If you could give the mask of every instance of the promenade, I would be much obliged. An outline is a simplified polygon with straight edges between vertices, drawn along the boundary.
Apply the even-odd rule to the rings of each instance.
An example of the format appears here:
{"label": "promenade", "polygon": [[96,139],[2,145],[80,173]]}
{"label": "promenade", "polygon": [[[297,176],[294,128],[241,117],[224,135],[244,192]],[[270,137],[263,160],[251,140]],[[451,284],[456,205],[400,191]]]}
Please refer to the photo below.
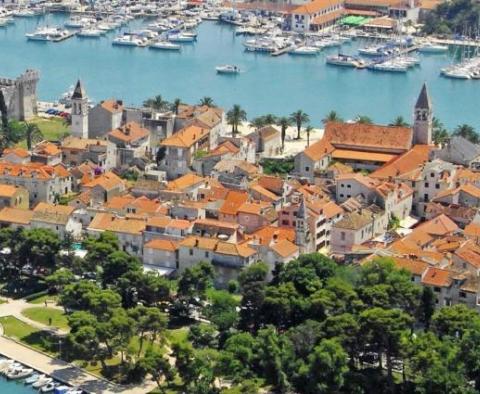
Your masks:
{"label": "promenade", "polygon": [[[147,394],[156,388],[156,384],[152,381],[147,380],[142,384],[129,387],[117,385],[95,376],[82,369],[60,359],[56,359],[18,342],[3,336],[3,328],[0,324],[0,354],[11,359],[15,360],[40,372],[51,376],[57,380],[75,387],[78,387],[90,393],[99,394]],[[33,306],[22,300],[9,300],[9,302],[0,305],[0,317],[7,316],[12,316],[39,329],[50,331],[61,335],[67,333],[39,323],[25,317],[21,312],[22,310]],[[50,303],[48,307],[54,307]]]}

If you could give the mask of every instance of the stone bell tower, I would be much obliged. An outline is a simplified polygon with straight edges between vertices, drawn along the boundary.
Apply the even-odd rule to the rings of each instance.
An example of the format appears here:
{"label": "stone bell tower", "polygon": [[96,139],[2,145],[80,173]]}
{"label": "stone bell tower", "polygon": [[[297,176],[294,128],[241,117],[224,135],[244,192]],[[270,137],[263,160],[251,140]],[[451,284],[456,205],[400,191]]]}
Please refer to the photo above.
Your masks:
{"label": "stone bell tower", "polygon": [[72,109],[71,114],[71,131],[73,136],[81,138],[88,138],[88,114],[89,110],[88,103],[88,99],[82,84],[80,80],[78,80],[75,88],[71,98]]}
{"label": "stone bell tower", "polygon": [[301,195],[300,205],[296,217],[296,227],[295,225],[296,237],[295,242],[298,247],[301,254],[309,252],[310,236],[308,220],[308,210],[306,206],[305,199],[303,195]]}
{"label": "stone bell tower", "polygon": [[413,137],[413,144],[421,144],[428,145],[432,144],[433,113],[433,108],[427,89],[426,84],[423,84],[421,91],[416,103],[414,110]]}

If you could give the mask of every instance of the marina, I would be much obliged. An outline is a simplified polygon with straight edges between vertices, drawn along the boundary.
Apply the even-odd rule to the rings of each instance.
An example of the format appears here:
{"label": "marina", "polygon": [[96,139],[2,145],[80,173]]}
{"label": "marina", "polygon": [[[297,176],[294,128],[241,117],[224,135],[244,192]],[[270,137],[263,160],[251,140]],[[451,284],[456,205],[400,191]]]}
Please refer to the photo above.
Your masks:
{"label": "marina", "polygon": [[[218,104],[227,107],[240,102],[250,117],[271,112],[288,113],[300,108],[310,113],[312,122],[319,125],[325,113],[334,108],[346,118],[352,118],[364,112],[376,120],[386,122],[399,115],[408,116],[408,104],[415,93],[415,87],[424,81],[429,82],[444,123],[450,128],[457,125],[454,106],[465,115],[465,122],[480,126],[480,122],[475,116],[474,102],[480,98],[474,77],[467,80],[444,78],[440,75],[442,69],[452,65],[453,50],[434,53],[419,51],[417,55],[403,53],[401,55],[419,57],[420,65],[399,72],[391,71],[388,63],[378,72],[359,72],[378,59],[361,58],[354,68],[333,63],[332,56],[343,55],[356,57],[360,48],[381,44],[383,37],[362,38],[360,33],[353,39],[346,34],[333,34],[329,37],[314,34],[306,39],[295,41],[294,37],[280,36],[276,39],[279,45],[272,50],[263,35],[235,34],[240,27],[215,21],[215,16],[208,16],[196,29],[179,27],[177,18],[152,19],[130,18],[121,21],[110,15],[93,25],[83,24],[90,19],[88,13],[71,15],[62,12],[48,15],[49,25],[65,28],[65,23],[79,26],[71,29],[77,36],[49,45],[26,40],[26,35],[47,24],[46,15],[15,19],[8,27],[0,29],[0,50],[11,59],[0,66],[2,75],[15,75],[28,66],[33,66],[43,72],[39,92],[42,99],[54,101],[79,77],[83,78],[93,97],[128,97],[132,104],[141,103],[147,96],[162,93],[169,99],[179,97],[186,101],[195,102],[205,95],[211,96]],[[211,70],[221,64],[236,64],[242,71],[242,78],[220,78]],[[466,99],[464,104],[448,99],[452,95],[462,95]],[[53,58],[60,71],[52,74],[47,72],[53,65]],[[94,64],[86,60],[93,52],[97,54]],[[19,47],[24,49],[22,58],[15,54]],[[395,102],[395,106],[386,107],[386,102]],[[406,48],[407,53],[421,47]],[[187,82],[184,75],[194,75]],[[364,91],[371,92],[366,101]],[[245,44],[250,44],[252,50],[246,50]],[[371,113],[372,108],[378,108],[378,113]],[[320,100],[316,91],[323,91]],[[384,91],[385,83],[392,88]],[[285,56],[295,50],[295,56]]]}

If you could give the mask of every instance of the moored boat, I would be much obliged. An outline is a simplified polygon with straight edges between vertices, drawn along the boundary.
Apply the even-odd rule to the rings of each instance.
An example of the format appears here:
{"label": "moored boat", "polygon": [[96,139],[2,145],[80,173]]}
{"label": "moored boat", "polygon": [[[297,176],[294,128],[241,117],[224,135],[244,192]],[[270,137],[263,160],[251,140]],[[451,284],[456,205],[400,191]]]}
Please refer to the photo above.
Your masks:
{"label": "moored boat", "polygon": [[235,65],[222,65],[216,67],[216,72],[220,74],[238,74],[240,71],[239,67]]}

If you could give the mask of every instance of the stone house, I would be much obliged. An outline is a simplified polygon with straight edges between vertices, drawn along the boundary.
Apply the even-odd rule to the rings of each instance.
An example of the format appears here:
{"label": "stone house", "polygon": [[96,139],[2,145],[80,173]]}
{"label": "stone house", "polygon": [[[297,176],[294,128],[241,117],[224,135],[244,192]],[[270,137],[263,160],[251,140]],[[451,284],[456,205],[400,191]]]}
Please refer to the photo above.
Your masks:
{"label": "stone house", "polygon": [[103,169],[106,169],[107,162],[113,162],[113,158],[109,160],[107,158],[107,142],[103,140],[89,139],[84,139],[72,136],[69,136],[62,141],[60,148],[62,152],[62,160],[64,164],[71,166],[76,166],[88,161]]}
{"label": "stone house", "polygon": [[0,184],[0,208],[8,207],[22,209],[29,209],[29,197],[28,190],[22,187],[4,184]]}
{"label": "stone house", "polygon": [[101,102],[89,110],[88,121],[88,135],[90,139],[102,138],[110,131],[118,128],[122,125],[123,107],[122,101],[113,99],[111,100],[106,100]]}
{"label": "stone house", "polygon": [[74,219],[73,214],[76,208],[69,206],[48,204],[40,202],[33,210],[33,215],[30,224],[31,228],[40,228],[52,230],[54,233],[58,234],[61,239],[65,239],[68,233],[70,235],[75,239],[81,238],[82,230],[82,223],[81,223]]}
{"label": "stone house", "polygon": [[148,130],[133,122],[130,122],[109,132],[107,136],[109,146],[107,150],[115,152],[115,155],[110,155],[115,157],[115,163],[108,163],[108,164],[118,168],[127,168],[131,166],[135,159],[145,157],[150,155],[150,134]]}

